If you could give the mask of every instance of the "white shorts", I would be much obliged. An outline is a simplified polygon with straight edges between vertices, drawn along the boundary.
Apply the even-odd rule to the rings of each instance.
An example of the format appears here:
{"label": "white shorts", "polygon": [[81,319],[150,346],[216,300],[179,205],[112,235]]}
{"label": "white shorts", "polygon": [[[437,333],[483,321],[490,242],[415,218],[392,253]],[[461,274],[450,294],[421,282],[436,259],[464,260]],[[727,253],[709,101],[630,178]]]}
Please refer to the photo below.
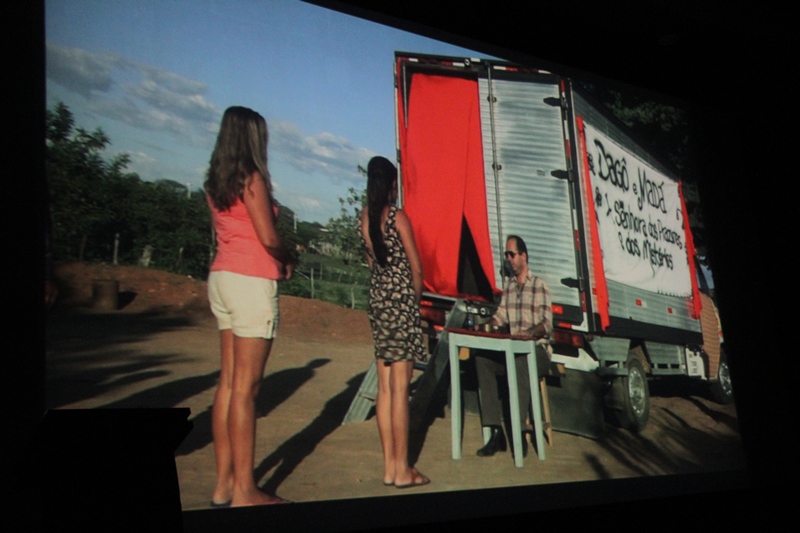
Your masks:
{"label": "white shorts", "polygon": [[277,281],[263,278],[250,276],[224,271],[212,271],[208,278],[208,295],[212,312],[217,319],[219,330],[232,329],[235,336],[242,337],[272,339],[276,334],[279,318]]}

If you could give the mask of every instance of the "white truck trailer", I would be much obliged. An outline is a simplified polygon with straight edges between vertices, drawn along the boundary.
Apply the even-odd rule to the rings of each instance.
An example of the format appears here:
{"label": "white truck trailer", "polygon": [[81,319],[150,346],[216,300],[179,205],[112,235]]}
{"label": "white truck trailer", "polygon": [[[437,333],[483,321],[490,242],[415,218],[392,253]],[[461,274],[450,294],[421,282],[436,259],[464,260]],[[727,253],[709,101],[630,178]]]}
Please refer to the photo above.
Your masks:
{"label": "white truck trailer", "polygon": [[[569,78],[534,68],[498,61],[395,53],[396,126],[401,205],[410,218],[423,262],[425,291],[420,311],[435,354],[446,341],[445,324],[460,328],[467,319],[479,324],[493,313],[506,275],[503,252],[507,235],[522,236],[529,250],[529,268],[550,287],[554,320],[553,361],[566,369],[562,382],[573,383],[588,376],[593,384],[561,399],[562,412],[580,413],[583,407],[598,404],[634,432],[646,426],[649,414],[649,379],[686,375],[708,383],[718,402],[732,402],[732,391],[719,322],[712,299],[700,292],[694,246],[680,182],[671,170],[635,141],[628,129],[592,100]],[[553,414],[554,428],[593,436],[598,431],[575,428],[596,417],[596,409],[582,421],[562,422]],[[440,361],[436,381],[444,372]]]}

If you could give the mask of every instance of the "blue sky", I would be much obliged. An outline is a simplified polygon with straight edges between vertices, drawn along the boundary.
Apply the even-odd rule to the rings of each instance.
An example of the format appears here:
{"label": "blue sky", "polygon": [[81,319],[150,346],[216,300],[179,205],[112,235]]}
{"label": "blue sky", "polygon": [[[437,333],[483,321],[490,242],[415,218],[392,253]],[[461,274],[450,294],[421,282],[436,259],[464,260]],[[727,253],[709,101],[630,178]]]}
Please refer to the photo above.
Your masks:
{"label": "blue sky", "polygon": [[356,169],[378,153],[394,159],[395,135],[392,67],[394,50],[472,57],[485,55],[294,0],[190,1],[186,0],[119,2],[100,0],[47,1],[45,6],[47,107],[62,100],[75,114],[76,125],[91,130],[100,126],[112,140],[108,155],[127,153],[131,158],[129,169],[145,180],[171,179],[198,189],[201,185],[222,113],[230,105],[250,106],[266,117],[270,130],[269,163],[278,200],[295,210],[301,220],[324,222],[339,213],[338,197],[345,197],[349,187],[363,188],[366,182]]}

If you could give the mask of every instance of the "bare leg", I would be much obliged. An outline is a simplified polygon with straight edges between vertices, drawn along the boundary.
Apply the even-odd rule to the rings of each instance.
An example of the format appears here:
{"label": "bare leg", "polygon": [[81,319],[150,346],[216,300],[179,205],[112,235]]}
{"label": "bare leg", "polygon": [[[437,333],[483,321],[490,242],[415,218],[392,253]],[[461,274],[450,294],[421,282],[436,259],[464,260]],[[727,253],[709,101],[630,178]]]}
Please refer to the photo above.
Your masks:
{"label": "bare leg", "polygon": [[408,463],[409,417],[409,385],[413,368],[413,361],[394,362],[391,367],[390,383],[391,387],[391,422],[393,441],[395,473],[394,482],[395,486],[406,486],[410,484],[419,484],[423,481],[427,482],[427,478],[415,469],[410,467]]}
{"label": "bare leg", "polygon": [[228,415],[231,397],[233,370],[233,338],[232,329],[220,330],[221,367],[219,383],[212,410],[212,430],[217,471],[217,483],[212,496],[212,502],[221,503],[227,502],[231,500],[234,479],[231,446],[227,424]]}
{"label": "bare leg", "polygon": [[383,479],[385,484],[393,484],[395,476],[395,469],[394,450],[392,430],[392,414],[391,410],[392,404],[390,379],[391,371],[393,365],[385,365],[382,360],[377,360],[376,363],[378,379],[378,392],[376,398],[376,420],[380,437],[384,460],[384,472]]}
{"label": "bare leg", "polygon": [[255,437],[255,401],[271,346],[273,341],[261,338],[244,338],[233,335],[233,373],[231,398],[228,416],[228,428],[231,444],[234,479],[232,494],[232,506],[268,504],[281,500],[266,495],[257,488],[253,476]]}

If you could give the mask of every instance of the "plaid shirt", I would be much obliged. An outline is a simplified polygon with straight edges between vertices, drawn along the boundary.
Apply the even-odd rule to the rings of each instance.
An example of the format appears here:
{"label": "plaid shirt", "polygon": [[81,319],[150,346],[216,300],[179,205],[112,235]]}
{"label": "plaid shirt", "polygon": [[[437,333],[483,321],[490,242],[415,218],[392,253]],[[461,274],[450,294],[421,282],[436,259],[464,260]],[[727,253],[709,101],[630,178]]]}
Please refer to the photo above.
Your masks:
{"label": "plaid shirt", "polygon": [[551,300],[548,288],[542,279],[534,276],[529,270],[522,285],[518,284],[515,276],[509,277],[505,285],[500,304],[493,316],[494,321],[500,326],[509,325],[509,331],[512,335],[528,333],[538,324],[544,323],[546,332],[544,337],[535,343],[541,345],[552,355],[552,349],[549,343],[549,339],[552,334],[552,315]]}

